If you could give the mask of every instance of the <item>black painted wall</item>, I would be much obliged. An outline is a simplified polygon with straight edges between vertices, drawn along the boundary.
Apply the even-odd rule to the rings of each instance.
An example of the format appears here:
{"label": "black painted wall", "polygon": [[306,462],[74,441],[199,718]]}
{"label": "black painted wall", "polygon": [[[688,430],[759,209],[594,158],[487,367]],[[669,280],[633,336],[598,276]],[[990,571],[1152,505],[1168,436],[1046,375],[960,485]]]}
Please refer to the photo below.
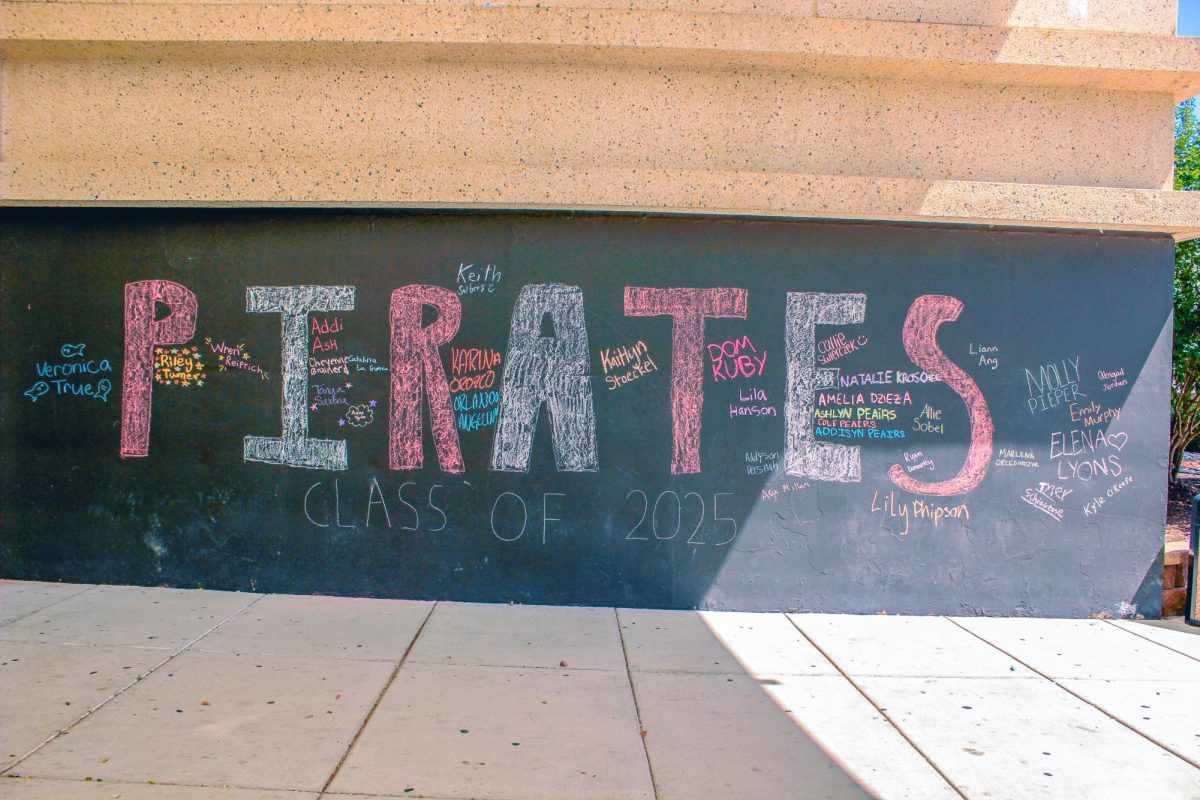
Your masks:
{"label": "black painted wall", "polygon": [[[10,211],[2,224],[2,522],[0,568],[4,577],[289,592],[536,603],[860,612],[1034,615],[1159,614],[1168,421],[1172,242],[1168,237],[862,224],[605,216],[147,210]],[[488,357],[456,372],[454,348],[498,352],[492,388],[452,392],[465,472],[442,471],[422,398],[423,469],[389,470],[389,298],[394,290],[413,283],[444,287],[461,299],[461,326],[439,353],[452,389],[488,383]],[[244,438],[281,436],[281,314],[246,311],[248,286],[353,286],[353,310],[312,311],[305,319],[305,355],[344,372],[304,374],[309,437],[345,442],[346,470],[328,470],[246,461]],[[703,396],[698,473],[672,474],[672,317],[625,315],[625,287],[742,288],[747,315],[707,319],[700,354]],[[155,351],[149,455],[121,458],[126,284],[154,279],[176,282],[196,296],[195,335]],[[565,397],[583,385],[594,415],[595,471],[559,471],[547,406],[537,415],[528,473],[490,469],[498,427],[521,403],[505,382],[547,385]],[[512,356],[509,327],[523,287],[554,283],[580,289],[586,330],[585,378]],[[809,359],[837,374],[805,372],[802,334],[787,352],[788,293],[864,294],[862,323],[817,325]],[[857,481],[788,474],[788,443],[804,442],[803,431],[787,432],[789,364],[797,419],[815,424],[810,442],[859,447]],[[967,383],[915,364],[904,346],[905,322],[929,295],[961,301],[959,317],[927,328]],[[958,479],[969,490],[942,496],[901,489],[893,475],[923,484],[951,481],[964,469],[973,440],[966,385],[977,386],[974,474]],[[539,331],[570,356],[570,320],[545,317]],[[588,470],[588,441],[565,436],[559,459]],[[556,417],[587,421],[577,393]],[[811,455],[792,470],[837,469]]]}

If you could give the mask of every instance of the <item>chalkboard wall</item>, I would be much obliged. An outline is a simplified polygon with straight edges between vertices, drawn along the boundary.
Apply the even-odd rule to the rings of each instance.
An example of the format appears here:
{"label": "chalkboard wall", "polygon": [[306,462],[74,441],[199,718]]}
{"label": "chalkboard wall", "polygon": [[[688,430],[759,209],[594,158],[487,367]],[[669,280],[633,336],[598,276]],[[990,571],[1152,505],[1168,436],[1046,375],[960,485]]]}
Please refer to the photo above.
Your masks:
{"label": "chalkboard wall", "polygon": [[1168,422],[1172,242],[1170,237],[850,223],[587,215],[273,211],[9,210],[2,224],[2,575],[13,578],[476,601],[760,610],[1026,615],[1159,614]]}

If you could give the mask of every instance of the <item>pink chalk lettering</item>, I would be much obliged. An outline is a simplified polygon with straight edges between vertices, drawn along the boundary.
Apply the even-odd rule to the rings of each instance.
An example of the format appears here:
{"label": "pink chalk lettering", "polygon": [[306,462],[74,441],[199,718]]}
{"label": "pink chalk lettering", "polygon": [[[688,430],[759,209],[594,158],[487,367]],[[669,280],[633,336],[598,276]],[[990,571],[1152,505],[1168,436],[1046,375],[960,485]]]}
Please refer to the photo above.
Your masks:
{"label": "pink chalk lettering", "polygon": [[700,473],[701,469],[700,449],[702,416],[705,319],[709,317],[722,318],[746,318],[749,292],[735,288],[652,288],[626,286],[625,291],[625,315],[630,316],[671,316],[673,320],[672,361],[672,389],[671,396],[673,435],[672,474]]}
{"label": "pink chalk lettering", "polygon": [[[461,320],[461,301],[455,293],[442,287],[415,284],[396,289],[390,297],[390,374],[389,465],[392,470],[420,469],[423,465],[421,398],[423,391],[428,399],[431,429],[439,464],[444,472],[461,473],[465,470],[459,439],[455,426],[448,380],[437,348],[450,342],[458,331]],[[438,311],[438,318],[427,327],[422,327],[422,308],[429,305]]]}
{"label": "pink chalk lettering", "polygon": [[957,320],[964,307],[963,302],[954,297],[939,295],[924,295],[915,300],[908,311],[902,334],[905,350],[913,362],[927,372],[936,374],[961,397],[967,408],[971,429],[971,443],[963,466],[957,475],[945,481],[926,483],[909,476],[901,465],[895,464],[889,470],[889,477],[900,488],[911,493],[944,496],[966,494],[974,489],[985,477],[993,454],[994,424],[985,398],[974,380],[943,353],[936,341],[937,331],[943,322]]}
{"label": "pink chalk lettering", "polygon": [[[197,301],[194,293],[182,285],[166,280],[148,280],[126,284],[125,289],[125,358],[122,391],[122,416],[120,450],[121,458],[148,456],[152,410],[153,349],[157,345],[184,344],[194,336],[197,316]],[[155,302],[166,304],[171,314],[160,320],[155,319]]]}

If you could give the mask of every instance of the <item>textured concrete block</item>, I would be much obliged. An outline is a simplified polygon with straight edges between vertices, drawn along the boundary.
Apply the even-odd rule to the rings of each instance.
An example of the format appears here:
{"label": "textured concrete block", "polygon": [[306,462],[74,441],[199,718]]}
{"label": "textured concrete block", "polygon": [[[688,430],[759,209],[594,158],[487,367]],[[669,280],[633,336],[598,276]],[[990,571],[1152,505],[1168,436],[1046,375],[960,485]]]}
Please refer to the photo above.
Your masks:
{"label": "textured concrete block", "polygon": [[784,615],[751,613],[672,611],[620,609],[618,614],[630,669],[637,671],[661,671],[721,674],[836,675],[838,671],[796,629]]}
{"label": "textured concrete block", "polygon": [[484,665],[558,669],[564,660],[571,669],[598,669],[624,672],[625,666],[613,609],[454,603],[440,603],[408,658],[409,664]]}
{"label": "textured concrete block", "polygon": [[857,798],[953,798],[955,793],[848,682],[839,676],[781,676],[756,678],[744,675],[638,672],[632,675],[660,800],[709,797],[758,799],[792,797]]}
{"label": "textured concrete block", "polygon": [[476,797],[498,800],[615,800],[654,797],[633,702],[626,674],[588,670],[552,670],[405,664],[332,785],[332,792],[404,794],[402,789],[411,788],[413,796]]}
{"label": "textured concrete block", "polygon": [[384,660],[399,662],[432,608],[431,602],[280,595],[272,595],[262,599],[244,614],[226,624],[199,643],[196,650],[231,653],[267,654],[313,658],[345,658],[359,660]]}
{"label": "textured concrete block", "polygon": [[868,677],[858,683],[967,797],[1001,797],[1013,800],[1055,797],[1083,797],[1107,800],[1127,800],[1134,797],[1197,797],[1199,770],[1047,681],[1035,680],[1001,680],[982,678],[904,678]]}
{"label": "textured concrete block", "polygon": [[1128,680],[1154,680],[1168,674],[1175,679],[1200,682],[1200,662],[1171,651],[1155,643],[1135,637],[1130,641],[1130,633],[1105,621],[1098,620],[968,618],[957,621],[981,637],[1052,678]]}
{"label": "textured concrete block", "polygon": [[81,779],[90,776],[107,781],[207,784],[317,791],[323,786],[391,674],[392,666],[384,663],[232,655],[188,652],[163,667],[23,763],[20,772],[37,777]]}
{"label": "textured concrete block", "polygon": [[85,644],[101,644],[176,649],[194,640],[255,600],[257,595],[215,591],[170,590],[135,587],[102,586],[71,598],[0,628],[0,640],[9,640]]}
{"label": "textured concrete block", "polygon": [[1031,672],[946,619],[938,617],[854,616],[816,614],[790,615],[798,626],[842,669],[851,676],[873,675],[1026,678],[1034,676]]}
{"label": "textured concrete block", "polygon": [[156,649],[16,642],[0,642],[0,765],[9,765],[42,743],[52,735],[77,721],[91,709],[165,660],[170,654]]}
{"label": "textured concrete block", "polygon": [[1150,33],[1165,35],[1175,34],[1177,0],[817,0],[818,16],[861,18],[950,24],[1047,28]]}
{"label": "textured concrete block", "polygon": [[92,588],[91,585],[44,583],[38,582],[0,580],[0,624],[15,620],[54,604]]}

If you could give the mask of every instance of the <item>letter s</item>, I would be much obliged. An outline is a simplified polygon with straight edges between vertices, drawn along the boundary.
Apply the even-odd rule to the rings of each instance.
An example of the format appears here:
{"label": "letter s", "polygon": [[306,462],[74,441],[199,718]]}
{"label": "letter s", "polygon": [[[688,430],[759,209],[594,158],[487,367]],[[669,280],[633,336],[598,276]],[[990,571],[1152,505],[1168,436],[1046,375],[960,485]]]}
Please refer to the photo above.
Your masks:
{"label": "letter s", "polygon": [[964,465],[956,476],[944,481],[928,483],[914,479],[898,463],[889,468],[889,477],[899,488],[912,493],[940,496],[949,496],[969,493],[980,483],[987,473],[993,452],[994,424],[984,396],[973,379],[942,352],[936,340],[937,330],[943,322],[957,320],[964,307],[962,300],[942,295],[924,295],[915,299],[909,310],[903,328],[903,343],[909,358],[918,366],[927,372],[936,374],[961,397],[967,408],[971,429],[971,442]]}

